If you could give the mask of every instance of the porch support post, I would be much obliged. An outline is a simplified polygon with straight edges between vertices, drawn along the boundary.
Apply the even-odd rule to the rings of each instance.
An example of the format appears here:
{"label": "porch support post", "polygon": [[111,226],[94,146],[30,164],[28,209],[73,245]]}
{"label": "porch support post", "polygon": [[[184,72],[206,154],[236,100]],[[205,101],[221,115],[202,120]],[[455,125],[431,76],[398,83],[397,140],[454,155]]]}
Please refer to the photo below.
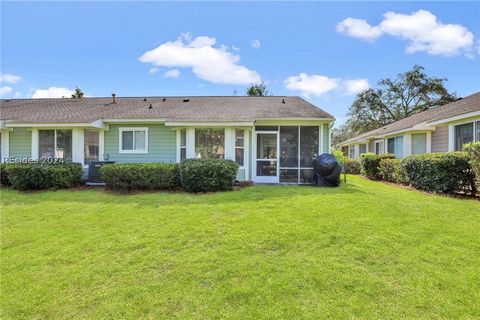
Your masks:
{"label": "porch support post", "polygon": [[432,132],[430,131],[426,133],[426,153],[431,153],[432,151]]}
{"label": "porch support post", "polygon": [[412,153],[412,136],[409,132],[408,134],[404,134],[403,139],[403,157],[406,157],[411,155]]}
{"label": "porch support post", "polygon": [[454,151],[455,149],[455,136],[454,125],[450,124],[448,126],[448,151]]}
{"label": "porch support post", "polygon": [[186,129],[186,158],[188,159],[192,158],[195,158],[195,128],[191,128],[191,127]]}
{"label": "porch support post", "polygon": [[83,166],[84,160],[84,129],[82,128],[75,128],[73,129],[72,130],[72,161],[77,163],[81,163]]}
{"label": "porch support post", "polygon": [[31,158],[34,159],[38,159],[39,155],[39,130],[36,128],[32,128],[31,135],[32,133],[31,142]]}
{"label": "porch support post", "polygon": [[2,130],[1,133],[1,157],[0,162],[2,163],[9,159],[9,131],[7,130]]}
{"label": "porch support post", "polygon": [[230,160],[235,160],[235,129],[230,127],[226,127],[225,130],[225,141],[224,145],[225,149],[225,159]]}
{"label": "porch support post", "polygon": [[105,132],[104,130],[100,130],[99,133],[99,161],[104,161],[105,157],[105,150],[104,146],[105,146],[104,142]]}

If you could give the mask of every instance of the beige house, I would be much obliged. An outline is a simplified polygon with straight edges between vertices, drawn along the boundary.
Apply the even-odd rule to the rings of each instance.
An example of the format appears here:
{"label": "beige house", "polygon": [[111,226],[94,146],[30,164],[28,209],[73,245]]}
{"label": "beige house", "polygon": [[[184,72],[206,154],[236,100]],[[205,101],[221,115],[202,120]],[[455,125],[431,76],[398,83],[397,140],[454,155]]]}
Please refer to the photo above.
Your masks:
{"label": "beige house", "polygon": [[354,159],[358,158],[361,154],[369,152],[378,154],[387,153],[394,153],[398,159],[414,154],[453,151],[460,150],[465,143],[476,141],[480,141],[480,91],[457,101],[416,114],[388,125],[362,134],[342,142],[340,146],[346,155]]}

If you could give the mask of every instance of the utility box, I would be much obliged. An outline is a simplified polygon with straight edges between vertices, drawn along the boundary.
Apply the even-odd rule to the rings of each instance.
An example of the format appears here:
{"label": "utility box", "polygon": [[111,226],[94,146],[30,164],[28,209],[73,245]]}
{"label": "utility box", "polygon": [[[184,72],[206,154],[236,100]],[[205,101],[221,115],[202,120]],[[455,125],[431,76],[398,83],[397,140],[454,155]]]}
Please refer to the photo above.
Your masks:
{"label": "utility box", "polygon": [[101,179],[100,170],[103,165],[107,164],[111,164],[116,163],[113,161],[92,161],[89,163],[88,178],[88,182],[95,183],[104,183]]}

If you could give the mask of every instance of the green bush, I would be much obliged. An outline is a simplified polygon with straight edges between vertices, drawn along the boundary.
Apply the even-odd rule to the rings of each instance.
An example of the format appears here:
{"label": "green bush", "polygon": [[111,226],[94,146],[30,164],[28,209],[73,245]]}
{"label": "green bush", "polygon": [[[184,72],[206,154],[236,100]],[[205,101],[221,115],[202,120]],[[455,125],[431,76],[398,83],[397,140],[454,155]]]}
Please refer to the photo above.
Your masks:
{"label": "green bush", "polygon": [[404,184],[408,183],[408,179],[405,170],[401,164],[401,160],[397,159],[384,158],[380,160],[379,167],[379,173],[382,179],[388,181],[396,183],[400,183]]}
{"label": "green bush", "polygon": [[345,161],[345,172],[349,174],[355,174],[357,175],[361,173],[360,161],[354,159],[346,158]]}
{"label": "green bush", "polygon": [[8,177],[8,175],[6,169],[8,165],[9,164],[1,163],[0,166],[0,185],[5,186],[9,186],[10,184]]}
{"label": "green bush", "polygon": [[8,181],[14,189],[23,190],[61,189],[64,188],[69,188],[77,185],[81,182],[82,172],[82,165],[78,163],[58,163],[54,164],[38,163],[31,163],[27,164],[6,164],[4,169],[8,177]]}
{"label": "green bush", "polygon": [[402,160],[402,165],[405,170],[408,179],[412,186],[418,189],[438,193],[454,193],[459,191],[470,192],[475,191],[475,176],[469,162],[469,158],[467,152],[447,152],[443,153],[434,153],[410,156]]}
{"label": "green bush", "polygon": [[476,182],[477,190],[480,190],[480,142],[472,142],[472,143],[465,144],[463,148],[469,155],[469,161],[472,168],[476,176]]}
{"label": "green bush", "polygon": [[132,190],[163,190],[174,189],[179,186],[178,175],[178,164],[156,163],[136,163],[134,164],[107,164],[101,167],[101,176],[107,187],[113,190],[123,192],[128,192]]}
{"label": "green bush", "polygon": [[238,164],[235,162],[230,160],[210,159],[188,159],[181,162],[179,166],[180,178],[181,184],[183,189],[188,192],[206,192],[227,190],[231,190],[235,181],[238,168]]}
{"label": "green bush", "polygon": [[379,180],[382,178],[379,171],[380,161],[383,159],[394,159],[396,155],[392,154],[381,154],[377,155],[373,153],[366,153],[361,155],[360,160],[361,174],[372,180]]}
{"label": "green bush", "polygon": [[347,157],[344,154],[342,150],[340,150],[336,149],[332,151],[332,153],[336,158],[339,163],[343,165],[344,161]]}

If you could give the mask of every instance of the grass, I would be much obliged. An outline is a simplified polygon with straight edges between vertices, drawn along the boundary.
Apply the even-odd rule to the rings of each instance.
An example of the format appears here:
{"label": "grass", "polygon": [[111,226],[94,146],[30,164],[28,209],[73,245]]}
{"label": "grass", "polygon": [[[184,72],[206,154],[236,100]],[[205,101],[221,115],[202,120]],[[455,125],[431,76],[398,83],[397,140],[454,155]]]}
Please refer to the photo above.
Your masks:
{"label": "grass", "polygon": [[351,176],[347,185],[330,189],[301,186],[255,186],[234,192],[200,195],[177,193],[146,193],[124,196],[93,190],[22,193],[7,189],[1,191],[1,319],[172,319],[293,319],[344,318],[383,319],[388,318],[443,319],[480,317],[480,201],[463,200],[420,193]]}

